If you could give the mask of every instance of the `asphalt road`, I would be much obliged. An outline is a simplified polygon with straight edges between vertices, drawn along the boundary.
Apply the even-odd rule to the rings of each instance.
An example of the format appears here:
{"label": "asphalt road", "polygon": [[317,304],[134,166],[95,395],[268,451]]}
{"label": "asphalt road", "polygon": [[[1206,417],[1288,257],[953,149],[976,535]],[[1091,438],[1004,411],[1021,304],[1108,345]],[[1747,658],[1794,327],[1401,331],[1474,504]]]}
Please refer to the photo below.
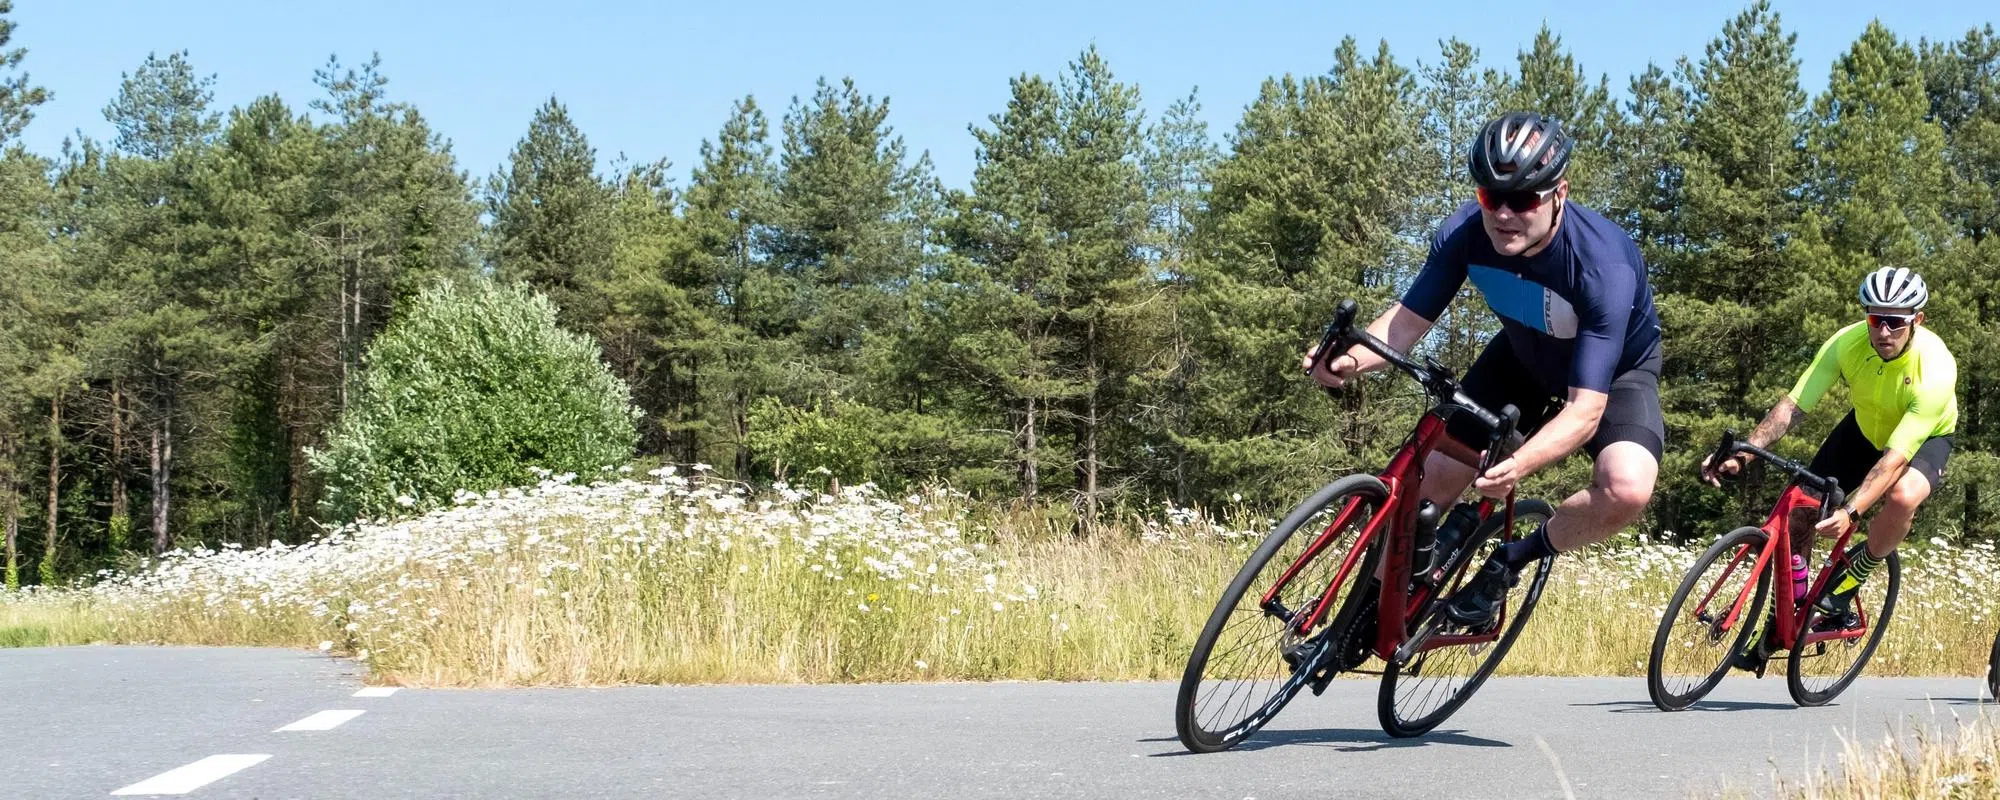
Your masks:
{"label": "asphalt road", "polygon": [[1172,685],[1164,683],[645,687],[476,691],[407,689],[366,697],[357,665],[315,654],[255,649],[84,647],[0,651],[0,797],[95,798],[175,789],[202,798],[543,798],[547,797],[828,798],[1249,798],[1346,797],[1416,798],[1685,797],[1715,794],[1724,785],[1766,796],[1776,773],[1795,778],[1836,763],[1843,738],[1871,742],[1980,715],[1977,679],[1862,679],[1832,706],[1804,710],[1791,705],[1780,677],[1733,676],[1707,701],[1686,713],[1657,713],[1638,679],[1495,679],[1445,726],[1418,740],[1390,740],[1375,727],[1373,680],[1338,680],[1324,697],[1302,696],[1257,737],[1227,754],[1185,754],[1172,734]]}

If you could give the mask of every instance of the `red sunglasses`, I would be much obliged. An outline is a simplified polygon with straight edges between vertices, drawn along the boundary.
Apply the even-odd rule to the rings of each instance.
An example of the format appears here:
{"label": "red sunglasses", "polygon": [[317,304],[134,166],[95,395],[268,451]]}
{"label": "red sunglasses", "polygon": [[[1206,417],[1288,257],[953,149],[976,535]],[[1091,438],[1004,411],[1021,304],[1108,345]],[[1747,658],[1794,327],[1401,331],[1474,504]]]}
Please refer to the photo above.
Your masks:
{"label": "red sunglasses", "polygon": [[1556,191],[1558,187],[1552,187],[1538,192],[1533,191],[1496,192],[1479,186],[1476,190],[1476,197],[1481,207],[1490,212],[1496,212],[1503,206],[1517,213],[1528,213],[1542,206]]}
{"label": "red sunglasses", "polygon": [[1911,324],[1914,319],[1915,314],[1905,315],[1868,313],[1867,319],[1871,326],[1892,331],[1899,330]]}

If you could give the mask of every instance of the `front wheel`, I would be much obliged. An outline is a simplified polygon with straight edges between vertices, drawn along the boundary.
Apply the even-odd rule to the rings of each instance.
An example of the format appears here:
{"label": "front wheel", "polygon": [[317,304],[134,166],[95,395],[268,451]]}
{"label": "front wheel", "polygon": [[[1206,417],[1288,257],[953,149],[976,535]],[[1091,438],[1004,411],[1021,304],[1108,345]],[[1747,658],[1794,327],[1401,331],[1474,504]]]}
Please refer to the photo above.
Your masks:
{"label": "front wheel", "polygon": [[1663,711],[1684,710],[1714,689],[1728,672],[1732,655],[1741,650],[1762,620],[1772,570],[1755,573],[1756,563],[1769,537],[1758,527],[1741,527],[1721,537],[1694,562],[1662,614],[1651,649],[1648,665],[1648,689],[1653,703]]}
{"label": "front wheel", "polygon": [[[1501,616],[1507,626],[1497,640],[1440,647],[1420,653],[1404,664],[1392,659],[1385,667],[1378,697],[1378,718],[1385,732],[1396,737],[1422,736],[1449,717],[1471,697],[1502,660],[1536,607],[1553,564],[1553,556],[1535,562],[1508,593]],[[1482,522],[1472,541],[1481,542],[1480,550],[1461,562],[1460,569],[1441,583],[1442,589],[1416,626],[1421,631],[1440,615],[1447,600],[1469,580],[1497,547],[1532,532],[1554,515],[1550,504],[1539,500],[1517,501],[1512,531],[1500,531],[1506,523],[1505,513],[1495,513]]]}
{"label": "front wheel", "polygon": [[[1831,701],[1857,678],[1872,655],[1891,622],[1900,586],[1900,558],[1893,552],[1883,559],[1881,571],[1886,572],[1856,589],[1849,608],[1860,616],[1861,628],[1843,632],[1848,636],[1801,644],[1793,647],[1789,657],[1787,686],[1795,702],[1802,706],[1819,706]],[[1806,614],[1799,641],[1806,642],[1825,618],[1815,607]],[[1816,605],[1820,597],[1832,592],[1839,580],[1828,580],[1813,600]],[[1851,560],[1864,544],[1856,544],[1847,552],[1847,561]]]}
{"label": "front wheel", "polygon": [[1989,657],[1989,663],[1986,678],[1988,696],[1996,701],[2000,701],[2000,635],[1996,635]]}
{"label": "front wheel", "polygon": [[[1345,644],[1343,636],[1325,636],[1330,629],[1342,633],[1361,609],[1381,547],[1358,558],[1340,586],[1332,586],[1363,530],[1376,518],[1387,499],[1387,488],[1373,475],[1355,475],[1333,482],[1294,509],[1252,554],[1224,592],[1194,646],[1181,682],[1175,706],[1178,738],[1191,752],[1206,753],[1229,749],[1262,727],[1311,680],[1314,669],[1330,658],[1321,649]],[[1311,614],[1326,597],[1341,603],[1340,612],[1321,614],[1321,622],[1311,631],[1297,631],[1292,621]],[[1297,572],[1266,602],[1264,597],[1295,564]],[[1312,547],[1323,539],[1325,543],[1315,552]]]}

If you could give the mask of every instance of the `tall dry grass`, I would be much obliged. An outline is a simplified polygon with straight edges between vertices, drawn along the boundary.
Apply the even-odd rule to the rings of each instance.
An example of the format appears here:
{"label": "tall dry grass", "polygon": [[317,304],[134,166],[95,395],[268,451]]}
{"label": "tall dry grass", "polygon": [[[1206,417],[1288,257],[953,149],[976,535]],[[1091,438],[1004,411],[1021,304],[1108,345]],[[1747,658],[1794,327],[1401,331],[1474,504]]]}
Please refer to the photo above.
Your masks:
{"label": "tall dry grass", "polygon": [[[784,488],[756,497],[736,485],[662,471],[649,480],[618,479],[587,486],[556,478],[530,490],[461,496],[458,506],[415,519],[354,525],[303,547],[191,552],[83,588],[0,595],[0,644],[27,645],[95,641],[275,645],[336,650],[367,660],[384,681],[429,685],[562,685],[649,682],[804,682],[951,679],[1175,679],[1221,588],[1260,539],[1263,520],[1218,521],[1183,509],[1076,537],[1032,513],[1003,513],[942,489],[891,498],[864,486],[830,496]],[[1658,614],[1695,551],[1643,542],[1563,556],[1539,611],[1503,666],[1507,674],[1640,675]],[[1871,674],[1973,674],[1983,669],[1995,622],[1988,576],[2000,573],[1993,548],[1936,542],[1913,553],[1897,618]]]}

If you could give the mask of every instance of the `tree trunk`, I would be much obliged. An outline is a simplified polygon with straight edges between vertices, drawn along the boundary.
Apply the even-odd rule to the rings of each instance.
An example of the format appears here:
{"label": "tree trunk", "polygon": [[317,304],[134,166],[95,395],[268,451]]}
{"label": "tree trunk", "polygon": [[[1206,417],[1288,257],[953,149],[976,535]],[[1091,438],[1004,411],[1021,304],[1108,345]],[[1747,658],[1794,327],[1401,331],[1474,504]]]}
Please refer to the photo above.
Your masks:
{"label": "tree trunk", "polygon": [[1018,434],[1020,465],[1020,476],[1022,499],[1031,501],[1035,499],[1038,493],[1038,471],[1036,461],[1037,433],[1036,428],[1036,410],[1037,406],[1035,398],[1030,397],[1026,399],[1021,430]]}
{"label": "tree trunk", "polygon": [[1083,470],[1084,517],[1082,527],[1084,531],[1090,530],[1097,522],[1099,509],[1098,480],[1100,467],[1098,458],[1100,369],[1097,360],[1096,320],[1092,319],[1086,326],[1086,354],[1089,386],[1086,395],[1086,412],[1082,421],[1084,450],[1082,462]]}
{"label": "tree trunk", "polygon": [[298,419],[302,404],[298,384],[296,360],[288,354],[281,356],[282,370],[278,408],[281,430],[287,452],[287,495],[286,502],[287,516],[285,528],[286,540],[290,540],[289,534],[299,525],[302,518],[300,509],[306,465],[304,459],[304,445],[299,434],[300,426]]}
{"label": "tree trunk", "polygon": [[[699,456],[699,422],[701,413],[699,387],[699,362],[690,359],[687,376],[685,396],[679,399],[677,413],[683,422],[685,432],[683,436],[684,460],[693,463]],[[740,472],[737,477],[740,481],[744,476]]]}
{"label": "tree trunk", "polygon": [[162,400],[159,415],[152,432],[151,466],[153,551],[155,555],[163,554],[174,545],[168,523],[170,509],[169,498],[170,477],[172,466],[172,445],[173,398],[170,391]]}
{"label": "tree trunk", "polygon": [[338,369],[336,399],[339,411],[344,412],[347,406],[348,373],[347,350],[349,336],[347,306],[347,269],[344,260],[340,266],[340,284],[337,290],[337,308],[338,332],[337,355]]}
{"label": "tree trunk", "polygon": [[59,554],[59,502],[60,494],[62,429],[62,393],[59,389],[50,401],[49,458],[45,544],[39,569],[41,583],[45,586],[53,585],[57,577],[56,567]]}
{"label": "tree trunk", "polygon": [[18,589],[20,585],[18,562],[19,494],[14,470],[15,444],[13,439],[0,436],[0,509],[5,515],[5,580],[7,588]]}
{"label": "tree trunk", "polygon": [[122,390],[122,379],[114,378],[111,387],[110,517],[109,524],[111,536],[111,548],[115,554],[123,551],[128,545],[127,537],[131,529],[126,469],[124,410],[124,394]]}
{"label": "tree trunk", "polygon": [[745,481],[750,473],[750,450],[746,440],[749,428],[747,410],[749,400],[746,392],[738,390],[735,399],[733,419],[735,429],[736,449],[735,465],[736,469],[736,479]]}

